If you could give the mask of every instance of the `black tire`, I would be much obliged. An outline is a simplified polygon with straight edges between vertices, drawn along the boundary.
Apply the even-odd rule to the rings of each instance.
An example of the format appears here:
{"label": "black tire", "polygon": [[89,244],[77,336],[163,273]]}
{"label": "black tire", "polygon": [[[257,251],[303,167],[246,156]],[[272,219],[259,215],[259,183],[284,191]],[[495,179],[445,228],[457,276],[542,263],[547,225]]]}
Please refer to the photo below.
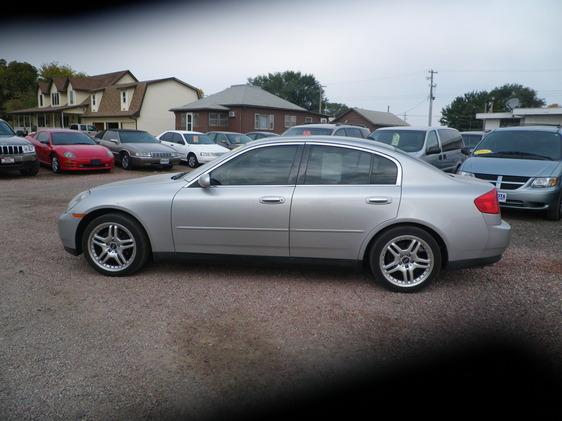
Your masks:
{"label": "black tire", "polygon": [[[388,230],[375,239],[368,256],[370,268],[376,282],[393,291],[402,292],[415,292],[424,288],[439,275],[442,263],[441,251],[439,245],[433,236],[423,229],[412,226],[399,226]],[[401,248],[416,238],[421,248],[415,254],[402,250],[405,254],[399,253],[399,256],[394,256],[392,251],[388,250],[388,244],[395,242]],[[385,275],[383,267],[385,263],[391,270],[399,267],[406,270],[411,270],[412,282],[404,280],[404,272],[397,269],[395,273]],[[433,263],[427,265],[427,269],[417,268],[417,259],[426,260]],[[395,262],[401,262],[395,266],[389,266]],[[429,247],[430,253],[424,249]],[[388,280],[387,276],[394,280]]]}
{"label": "black tire", "polygon": [[195,168],[199,166],[199,163],[197,157],[192,153],[190,153],[187,157],[187,165],[191,168]]}
{"label": "black tire", "polygon": [[551,206],[546,212],[546,218],[549,220],[555,221],[559,221],[561,219],[562,213],[562,194],[561,192],[559,199],[558,197],[557,205]]}
{"label": "black tire", "polygon": [[124,170],[131,170],[133,166],[132,165],[131,159],[129,154],[126,152],[122,152],[120,158],[121,165]]}
{"label": "black tire", "polygon": [[172,164],[168,165],[166,165],[162,167],[165,170],[170,170],[172,169],[174,165]]}
{"label": "black tire", "polygon": [[51,164],[50,166],[53,173],[60,174],[62,171],[60,167],[60,161],[57,155],[53,155],[51,158]]}
{"label": "black tire", "polygon": [[20,170],[20,174],[24,176],[35,176],[38,174],[39,170],[38,164],[37,166],[36,166],[29,168],[22,169]]}
{"label": "black tire", "polygon": [[[145,266],[151,255],[151,249],[149,240],[142,226],[133,218],[123,214],[117,213],[109,213],[98,217],[89,222],[82,235],[81,242],[82,250],[88,262],[95,270],[104,275],[109,276],[125,276],[133,274]],[[112,224],[118,224],[124,227],[131,233],[135,243],[135,253],[127,267],[122,270],[107,270],[101,267],[95,260],[88,244],[90,236],[94,230],[107,223]]]}

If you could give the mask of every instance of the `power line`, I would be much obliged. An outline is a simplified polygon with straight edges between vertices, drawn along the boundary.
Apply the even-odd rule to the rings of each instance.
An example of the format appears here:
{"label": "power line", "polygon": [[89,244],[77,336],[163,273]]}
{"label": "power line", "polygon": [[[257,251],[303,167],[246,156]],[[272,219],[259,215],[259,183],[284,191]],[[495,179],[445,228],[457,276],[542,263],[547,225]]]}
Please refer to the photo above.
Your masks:
{"label": "power line", "polygon": [[329,85],[347,84],[352,83],[361,83],[365,82],[381,80],[394,79],[416,75],[422,72],[423,72],[423,70],[420,70],[413,72],[394,75],[381,76],[379,77],[365,79],[355,80],[328,82]]}

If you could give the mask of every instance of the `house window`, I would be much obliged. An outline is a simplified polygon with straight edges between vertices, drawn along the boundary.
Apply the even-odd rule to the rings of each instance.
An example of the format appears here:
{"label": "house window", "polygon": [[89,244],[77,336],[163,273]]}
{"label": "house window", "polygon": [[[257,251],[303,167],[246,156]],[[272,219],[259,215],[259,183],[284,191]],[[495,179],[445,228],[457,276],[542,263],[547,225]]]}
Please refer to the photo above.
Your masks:
{"label": "house window", "polygon": [[39,97],[39,106],[42,107],[44,103],[43,94],[40,94]]}
{"label": "house window", "polygon": [[304,123],[307,124],[311,124],[312,122],[312,117],[305,117],[304,119]]}
{"label": "house window", "polygon": [[193,116],[193,127],[199,127],[199,115],[198,113],[194,113]]}
{"label": "house window", "polygon": [[92,97],[92,107],[95,107],[96,105],[96,94],[93,94]]}
{"label": "house window", "polygon": [[327,123],[327,118],[321,118],[320,121],[322,123]]}
{"label": "house window", "polygon": [[294,115],[285,115],[284,118],[284,127],[287,128],[295,126],[297,124],[296,121],[296,116]]}
{"label": "house window", "polygon": [[122,104],[127,104],[127,91],[122,91],[121,94],[121,98]]}
{"label": "house window", "polygon": [[227,127],[228,125],[228,119],[227,114],[223,113],[209,113],[209,126],[212,127]]}
{"label": "house window", "polygon": [[74,104],[75,100],[74,92],[75,91],[71,90],[69,92],[69,104],[72,105]]}
{"label": "house window", "polygon": [[59,105],[59,94],[58,92],[56,93],[52,93],[51,96],[51,101],[53,106],[55,106]]}
{"label": "house window", "polygon": [[255,127],[253,127],[257,130],[273,130],[274,128],[274,115],[255,114]]}
{"label": "house window", "polygon": [[40,127],[45,127],[47,126],[46,122],[46,118],[45,114],[39,114],[37,117],[37,126]]}
{"label": "house window", "polygon": [[186,128],[186,115],[185,113],[181,113],[180,116],[180,121],[179,125],[178,130],[185,130]]}

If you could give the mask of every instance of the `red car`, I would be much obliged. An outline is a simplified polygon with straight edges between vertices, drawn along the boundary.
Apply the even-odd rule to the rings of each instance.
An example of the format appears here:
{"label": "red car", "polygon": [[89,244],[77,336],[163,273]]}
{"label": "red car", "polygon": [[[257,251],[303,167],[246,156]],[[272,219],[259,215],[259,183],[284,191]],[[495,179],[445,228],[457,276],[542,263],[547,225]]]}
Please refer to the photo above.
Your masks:
{"label": "red car", "polygon": [[114,166],[114,157],[111,151],[105,147],[97,144],[92,138],[83,133],[71,130],[63,129],[44,129],[26,137],[32,142],[35,147],[38,158],[41,164],[49,165],[53,172],[58,173],[69,170],[73,171],[88,170],[103,170],[110,171]]}

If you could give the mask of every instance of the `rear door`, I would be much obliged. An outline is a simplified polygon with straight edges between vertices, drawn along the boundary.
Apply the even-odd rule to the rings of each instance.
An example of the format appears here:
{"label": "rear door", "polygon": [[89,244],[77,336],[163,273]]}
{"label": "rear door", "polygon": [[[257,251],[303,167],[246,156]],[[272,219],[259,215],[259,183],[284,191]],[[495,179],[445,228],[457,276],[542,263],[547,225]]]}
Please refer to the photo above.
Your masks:
{"label": "rear door", "polygon": [[441,144],[437,135],[436,130],[429,130],[426,136],[425,148],[425,152],[421,159],[434,166],[440,169],[444,169],[444,163],[442,159],[442,151]]}
{"label": "rear door", "polygon": [[448,128],[446,129],[438,129],[438,132],[441,143],[442,150],[441,161],[441,168],[447,172],[454,172],[457,167],[462,163],[466,156],[462,152],[463,143],[461,134],[457,130]]}
{"label": "rear door", "polygon": [[315,143],[307,145],[293,198],[290,226],[290,246],[291,256],[319,258],[357,259],[362,244],[377,226],[397,216],[401,195],[401,171],[398,162],[389,157],[360,148]]}

